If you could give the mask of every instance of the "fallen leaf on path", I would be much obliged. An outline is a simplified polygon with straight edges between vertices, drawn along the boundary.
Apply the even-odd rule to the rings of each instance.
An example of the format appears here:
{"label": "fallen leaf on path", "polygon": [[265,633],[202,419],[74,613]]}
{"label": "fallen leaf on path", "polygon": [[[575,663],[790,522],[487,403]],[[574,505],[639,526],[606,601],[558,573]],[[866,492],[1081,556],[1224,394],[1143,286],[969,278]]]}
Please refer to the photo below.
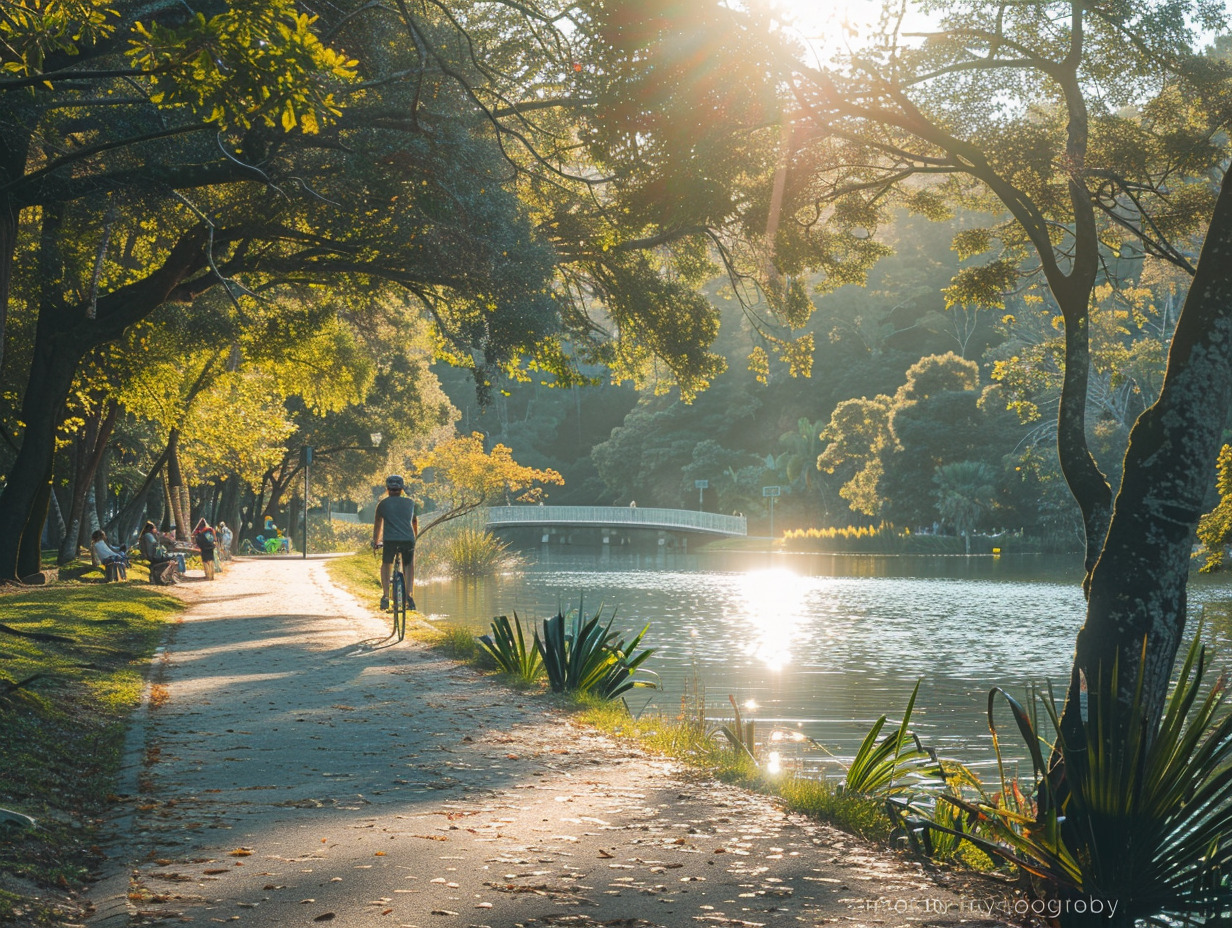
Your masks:
{"label": "fallen leaf on path", "polygon": [[313,920],[315,922],[322,922],[331,920],[335,918],[336,914],[332,912],[328,912],[315,917]]}
{"label": "fallen leaf on path", "polygon": [[244,848],[238,848],[229,852],[228,851],[229,856],[237,857],[250,856],[254,853],[252,850]]}

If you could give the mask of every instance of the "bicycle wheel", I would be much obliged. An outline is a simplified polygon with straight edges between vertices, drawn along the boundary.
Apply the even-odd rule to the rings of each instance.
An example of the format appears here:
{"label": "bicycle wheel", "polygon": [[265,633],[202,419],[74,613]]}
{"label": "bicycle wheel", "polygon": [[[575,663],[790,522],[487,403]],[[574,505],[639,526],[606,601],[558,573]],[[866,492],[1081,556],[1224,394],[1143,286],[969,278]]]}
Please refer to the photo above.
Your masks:
{"label": "bicycle wheel", "polygon": [[403,573],[399,570],[394,573],[391,584],[391,600],[393,615],[393,631],[399,641],[404,639],[406,627],[406,602],[405,579]]}

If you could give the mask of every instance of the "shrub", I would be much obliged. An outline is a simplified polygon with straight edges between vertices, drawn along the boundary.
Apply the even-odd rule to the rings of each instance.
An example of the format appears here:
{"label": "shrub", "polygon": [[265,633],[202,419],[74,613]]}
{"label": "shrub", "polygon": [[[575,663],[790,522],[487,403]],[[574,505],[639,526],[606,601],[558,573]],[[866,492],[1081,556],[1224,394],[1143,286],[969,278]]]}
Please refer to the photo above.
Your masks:
{"label": "shrub", "polygon": [[491,632],[477,639],[478,646],[493,662],[499,670],[513,675],[526,682],[533,682],[543,674],[542,657],[534,641],[524,635],[520,620],[515,611],[512,624],[507,616],[498,616],[491,622]]}
{"label": "shrub", "polygon": [[918,830],[954,835],[1030,874],[1038,893],[1057,902],[1078,898],[1117,901],[1116,917],[1100,924],[1129,926],[1143,920],[1159,924],[1223,923],[1220,915],[1232,907],[1232,889],[1226,877],[1232,866],[1232,714],[1226,706],[1229,693],[1224,677],[1204,688],[1205,650],[1194,640],[1158,723],[1147,723],[1139,685],[1129,705],[1117,700],[1117,671],[1095,684],[1101,694],[1092,718],[1082,721],[1080,737],[1059,735],[1059,712],[1052,697],[1040,700],[1057,739],[1054,748],[1065,770],[1060,784],[1051,772],[1047,746],[1040,736],[1037,715],[997,688],[989,694],[989,717],[999,761],[1001,754],[991,710],[998,694],[1006,700],[1030,754],[1035,781],[1027,794],[1042,798],[1037,806],[1002,776],[1002,790],[995,798],[970,801],[947,793],[938,800],[987,825],[983,835],[955,828],[953,812],[911,822]]}
{"label": "shrub", "polygon": [[573,617],[570,633],[565,632],[566,617],[562,614],[544,620],[542,638],[536,630],[535,645],[541,655],[552,691],[564,693],[593,694],[603,699],[612,700],[635,687],[654,687],[654,682],[634,678],[641,665],[652,654],[654,649],[636,651],[649,625],[627,643],[610,629],[616,615],[614,610],[606,626],[600,626],[602,608],[587,621],[580,607]]}

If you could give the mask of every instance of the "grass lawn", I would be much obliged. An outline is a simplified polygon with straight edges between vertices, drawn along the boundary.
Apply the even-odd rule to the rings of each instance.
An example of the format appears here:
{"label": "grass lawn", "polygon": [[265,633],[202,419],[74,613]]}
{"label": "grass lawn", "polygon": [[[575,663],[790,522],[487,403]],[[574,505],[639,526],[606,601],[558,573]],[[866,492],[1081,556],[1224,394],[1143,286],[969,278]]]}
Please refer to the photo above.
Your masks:
{"label": "grass lawn", "polygon": [[115,787],[127,718],[140,701],[145,670],[162,634],[164,624],[184,607],[180,602],[138,582],[105,584],[92,580],[0,594],[0,762],[0,807],[30,816],[38,821],[36,829],[0,829],[0,924],[56,925],[68,918],[80,920],[71,896],[97,859],[96,830]]}
{"label": "grass lawn", "polygon": [[327,570],[332,580],[352,594],[364,605],[377,611],[381,594],[380,572],[380,558],[375,556],[369,551],[362,551],[345,557],[332,559],[327,562]]}

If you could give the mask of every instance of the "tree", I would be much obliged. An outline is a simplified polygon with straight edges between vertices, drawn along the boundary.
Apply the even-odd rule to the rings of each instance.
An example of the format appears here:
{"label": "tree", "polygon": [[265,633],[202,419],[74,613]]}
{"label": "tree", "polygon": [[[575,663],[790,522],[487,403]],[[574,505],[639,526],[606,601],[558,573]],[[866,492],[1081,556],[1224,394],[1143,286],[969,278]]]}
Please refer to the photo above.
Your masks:
{"label": "tree", "polygon": [[970,555],[970,533],[977,525],[981,517],[992,508],[995,500],[997,472],[986,463],[977,461],[961,461],[937,467],[933,476],[938,489],[933,492],[937,509],[943,521],[950,524],[964,540],[966,554]]}
{"label": "tree", "polygon": [[441,442],[417,458],[414,463],[416,473],[410,484],[412,494],[426,496],[436,503],[440,513],[421,529],[421,534],[439,525],[466,515],[484,506],[498,501],[503,504],[540,502],[545,496],[544,484],[562,484],[561,476],[553,470],[526,467],[516,463],[509,448],[499,443],[486,453],[482,433],[474,433]]}
{"label": "tree", "polygon": [[1207,572],[1218,570],[1224,566],[1226,547],[1232,540],[1232,445],[1224,444],[1220,451],[1217,464],[1217,480],[1218,502],[1214,509],[1202,517],[1198,524],[1197,535],[1203,546],[1206,558],[1201,570]]}
{"label": "tree", "polygon": [[844,401],[835,408],[829,423],[820,434],[821,441],[828,442],[817,460],[817,468],[832,474],[843,468],[850,475],[839,491],[840,495],[849,502],[851,509],[869,516],[879,515],[884,501],[878,489],[884,471],[883,456],[892,445],[893,437],[890,427],[891,397],[880,395],[871,400],[866,397]]}
{"label": "tree", "polygon": [[[81,359],[166,303],[188,301],[220,285],[235,300],[310,293],[323,282],[368,281],[413,292],[431,314],[444,342],[477,345],[484,363],[502,363],[518,344],[529,348],[551,328],[557,315],[547,289],[553,266],[551,250],[536,242],[517,199],[500,184],[504,161],[494,143],[461,126],[454,93],[441,93],[434,101],[435,131],[380,114],[424,89],[409,79],[379,83],[385,68],[408,56],[343,12],[332,25],[299,16],[288,3],[242,3],[200,20],[182,21],[169,6],[150,23],[135,23],[137,4],[126,5],[109,38],[82,44],[73,60],[45,56],[29,66],[29,75],[0,84],[5,100],[19,100],[19,118],[6,125],[2,213],[13,218],[38,214],[40,227],[22,226],[43,292],[13,294],[23,312],[37,314],[31,363],[22,391],[20,445],[0,501],[0,576],[15,577],[19,558],[36,561],[55,429]],[[364,114],[343,110],[340,93],[358,76],[357,65],[320,41],[323,34],[367,50],[362,74],[379,82],[362,95]],[[105,101],[76,113],[83,86]],[[114,94],[123,79],[135,81],[142,94]],[[26,156],[34,143],[48,146],[44,162]],[[121,54],[129,37],[138,41],[127,60]]]}
{"label": "tree", "polygon": [[[881,43],[833,68],[783,48],[764,57],[765,23],[738,12],[679,10],[670,25],[654,24],[654,38],[666,39],[717,18],[750,38],[742,51],[785,89],[789,98],[763,122],[778,125],[783,179],[768,185],[745,213],[752,230],[761,219],[773,240],[774,277],[821,267],[831,276],[841,256],[870,239],[889,208],[896,204],[941,217],[951,202],[974,204],[1005,218],[986,230],[965,230],[954,241],[961,257],[999,247],[995,260],[961,270],[946,293],[949,303],[997,305],[1019,284],[1019,266],[1033,265],[1060,310],[1065,344],[1056,436],[1061,470],[1084,517],[1087,619],[1078,637],[1062,725],[1077,738],[1088,682],[1106,679],[1117,665],[1120,701],[1129,702],[1140,670],[1148,722],[1159,719],[1185,621],[1189,546],[1221,439],[1232,372],[1232,182],[1223,172],[1222,128],[1228,123],[1228,69],[1191,53],[1189,22],[1215,29],[1224,17],[1218,5],[1167,0],[1132,5],[1073,2],[988,3],[972,0],[948,5],[927,37],[905,37],[892,15]],[[1122,246],[1151,254],[1193,273],[1193,284],[1177,321],[1160,395],[1133,425],[1117,500],[1089,449],[1085,418],[1090,381],[1090,307],[1095,288]],[[712,123],[707,154],[741,151],[751,134],[747,123],[721,114]],[[747,97],[757,99],[756,67],[724,68],[753,82]],[[1205,240],[1196,264],[1189,243],[1204,232]],[[664,214],[679,208],[669,189]],[[686,95],[695,73],[675,85]],[[659,71],[643,79],[650,88],[664,76]]]}
{"label": "tree", "polygon": [[210,2],[199,17],[176,5],[65,3],[15,5],[27,22],[0,53],[10,77],[0,87],[13,116],[0,133],[0,301],[34,342],[14,353],[30,366],[19,376],[16,451],[0,501],[0,577],[14,577],[18,560],[36,561],[55,432],[80,359],[165,303],[185,302],[216,288],[239,306],[274,297],[311,298],[319,288],[345,293],[338,310],[360,313],[372,291],[408,293],[432,324],[438,357],[472,368],[479,393],[489,394],[498,372],[536,375],[564,386],[585,381],[580,363],[606,363],[622,376],[696,392],[721,369],[708,345],[717,330],[717,313],[694,289],[712,272],[704,236],[688,226],[646,236],[645,218],[625,211],[603,192],[607,182],[577,147],[579,118],[599,111],[578,68],[580,31],[532,2],[385,7],[352,0],[304,17],[290,0]]}

